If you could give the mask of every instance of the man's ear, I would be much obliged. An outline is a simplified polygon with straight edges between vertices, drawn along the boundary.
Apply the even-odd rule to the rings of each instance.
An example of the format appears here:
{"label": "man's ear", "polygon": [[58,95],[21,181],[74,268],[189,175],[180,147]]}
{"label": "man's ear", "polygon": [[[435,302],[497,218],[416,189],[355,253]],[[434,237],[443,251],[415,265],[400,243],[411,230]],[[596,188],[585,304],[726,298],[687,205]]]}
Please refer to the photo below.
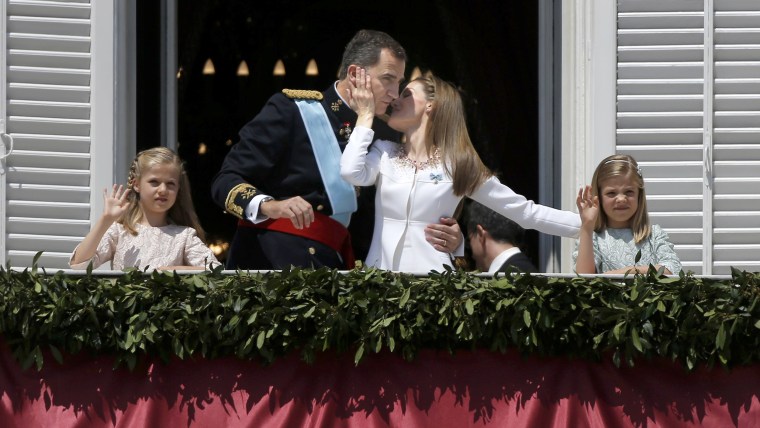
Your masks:
{"label": "man's ear", "polygon": [[476,227],[476,231],[475,232],[478,240],[482,241],[480,242],[485,242],[486,234],[488,233],[482,226],[478,224]]}
{"label": "man's ear", "polygon": [[355,83],[356,79],[356,72],[358,68],[358,66],[354,64],[352,64],[348,66],[347,71],[347,76],[349,80],[350,83]]}

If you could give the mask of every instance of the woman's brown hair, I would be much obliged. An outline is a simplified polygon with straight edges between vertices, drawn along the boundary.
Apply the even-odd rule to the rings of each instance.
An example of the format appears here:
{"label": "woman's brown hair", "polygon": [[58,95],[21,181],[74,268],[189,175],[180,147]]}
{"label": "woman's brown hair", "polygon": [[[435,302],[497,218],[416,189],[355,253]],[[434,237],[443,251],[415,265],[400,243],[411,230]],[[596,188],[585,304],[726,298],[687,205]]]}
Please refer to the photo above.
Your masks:
{"label": "woman's brown hair", "polygon": [[427,128],[425,134],[425,143],[428,154],[434,153],[436,146],[440,151],[444,169],[453,179],[453,191],[458,196],[470,195],[493,174],[482,162],[470,139],[466,124],[463,102],[458,90],[451,84],[435,76],[431,72],[414,80],[421,83],[427,99],[432,102]]}

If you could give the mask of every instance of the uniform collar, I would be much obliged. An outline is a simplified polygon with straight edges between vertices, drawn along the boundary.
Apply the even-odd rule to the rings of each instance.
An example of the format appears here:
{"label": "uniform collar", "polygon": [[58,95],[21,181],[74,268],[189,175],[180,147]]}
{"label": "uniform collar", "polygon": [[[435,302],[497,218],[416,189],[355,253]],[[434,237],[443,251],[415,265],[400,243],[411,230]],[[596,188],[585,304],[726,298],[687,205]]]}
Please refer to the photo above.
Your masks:
{"label": "uniform collar", "polygon": [[[348,105],[340,95],[337,90],[337,81],[323,92],[323,106],[327,112],[333,114],[343,128],[349,127],[353,128],[358,116]],[[380,139],[397,142],[400,140],[401,134],[388,126],[386,117],[376,116],[372,128],[375,132],[375,139]],[[345,137],[346,141],[349,138]]]}
{"label": "uniform collar", "polygon": [[349,107],[347,103],[340,95],[337,90],[337,81],[322,93],[324,98],[323,104],[326,110],[333,113],[337,117],[340,122],[347,122],[353,125],[357,119],[357,114]]}

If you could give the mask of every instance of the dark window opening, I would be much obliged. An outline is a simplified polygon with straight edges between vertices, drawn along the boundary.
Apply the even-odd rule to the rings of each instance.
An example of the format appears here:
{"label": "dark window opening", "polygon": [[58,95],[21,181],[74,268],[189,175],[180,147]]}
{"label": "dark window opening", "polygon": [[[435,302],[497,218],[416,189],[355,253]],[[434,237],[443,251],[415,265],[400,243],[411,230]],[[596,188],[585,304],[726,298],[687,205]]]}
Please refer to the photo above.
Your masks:
{"label": "dark window opening", "polygon": [[[380,6],[332,1],[286,1],[264,3],[239,0],[177,1],[178,42],[178,152],[186,163],[190,177],[196,209],[210,241],[229,241],[234,232],[236,220],[213,203],[210,197],[210,184],[231,145],[237,142],[237,131],[257,113],[271,95],[284,88],[323,90],[335,81],[343,47],[359,28],[372,28],[388,32],[406,48],[409,57],[406,72],[408,78],[415,67],[432,71],[460,87],[465,97],[470,135],[483,161],[514,191],[534,200],[538,199],[538,6],[536,2],[499,2],[476,0],[465,3],[452,0],[433,2],[405,2],[393,0]],[[159,79],[159,2],[138,2],[138,79],[137,138],[138,150],[160,144]],[[524,250],[538,264],[537,231],[528,231]],[[312,58],[318,67],[318,76],[306,76],[306,68]],[[273,76],[273,70],[278,59],[285,65],[285,76]],[[210,59],[214,74],[203,74],[203,68]],[[243,61],[248,69],[248,76],[237,75]]]}

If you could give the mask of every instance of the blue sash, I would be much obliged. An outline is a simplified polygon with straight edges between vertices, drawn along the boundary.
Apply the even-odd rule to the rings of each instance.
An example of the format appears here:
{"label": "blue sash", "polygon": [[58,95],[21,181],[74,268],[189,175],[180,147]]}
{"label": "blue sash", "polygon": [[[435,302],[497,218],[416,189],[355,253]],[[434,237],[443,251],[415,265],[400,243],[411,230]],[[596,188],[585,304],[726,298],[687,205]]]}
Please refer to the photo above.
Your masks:
{"label": "blue sash", "polygon": [[299,109],[307,131],[317,163],[333,212],[332,218],[347,227],[352,213],[357,210],[357,202],[354,187],[342,179],[340,175],[340,165],[341,151],[333,130],[330,125],[329,120],[320,102],[312,100],[295,100]]}

